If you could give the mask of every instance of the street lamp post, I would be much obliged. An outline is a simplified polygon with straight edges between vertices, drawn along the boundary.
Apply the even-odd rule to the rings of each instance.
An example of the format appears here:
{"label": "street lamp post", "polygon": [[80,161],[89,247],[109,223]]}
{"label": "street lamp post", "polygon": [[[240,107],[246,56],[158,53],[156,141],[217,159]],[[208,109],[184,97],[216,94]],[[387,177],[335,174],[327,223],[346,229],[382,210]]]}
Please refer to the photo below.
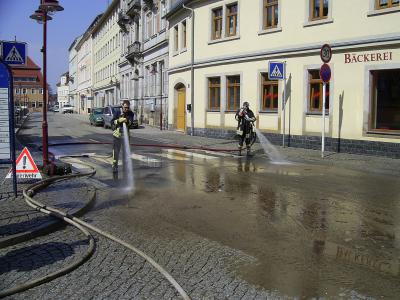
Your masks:
{"label": "street lamp post", "polygon": [[40,0],[39,10],[38,8],[33,15],[29,17],[35,20],[40,24],[43,24],[43,46],[42,50],[43,56],[43,101],[42,132],[42,140],[43,162],[43,167],[47,165],[49,161],[48,158],[48,134],[47,111],[47,57],[46,53],[47,49],[47,21],[52,20],[52,17],[48,15],[58,11],[62,11],[64,8],[60,6],[57,0]]}

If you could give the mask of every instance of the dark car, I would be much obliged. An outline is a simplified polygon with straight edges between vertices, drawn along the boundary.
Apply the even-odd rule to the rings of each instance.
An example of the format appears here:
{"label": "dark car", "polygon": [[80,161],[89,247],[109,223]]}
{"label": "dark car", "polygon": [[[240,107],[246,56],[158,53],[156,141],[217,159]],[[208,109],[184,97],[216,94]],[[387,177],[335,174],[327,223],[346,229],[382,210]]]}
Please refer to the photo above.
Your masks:
{"label": "dark car", "polygon": [[103,116],[103,112],[104,108],[95,108],[90,111],[89,119],[90,125],[95,125],[95,126],[99,125],[103,125],[104,123]]}
{"label": "dark car", "polygon": [[[114,131],[114,125],[112,121],[114,120],[121,114],[122,110],[122,106],[118,105],[120,106],[108,106],[103,109],[103,115],[104,123],[103,127],[106,128],[110,128]],[[135,112],[134,114],[134,119],[131,128],[138,128],[138,122]]]}

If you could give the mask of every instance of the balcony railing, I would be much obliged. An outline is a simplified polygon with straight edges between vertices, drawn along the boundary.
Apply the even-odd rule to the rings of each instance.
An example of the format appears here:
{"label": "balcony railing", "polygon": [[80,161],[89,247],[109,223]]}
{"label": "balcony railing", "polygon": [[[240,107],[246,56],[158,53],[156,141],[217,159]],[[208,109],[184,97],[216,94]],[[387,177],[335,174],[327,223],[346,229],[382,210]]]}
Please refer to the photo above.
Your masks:
{"label": "balcony railing", "polygon": [[141,43],[137,41],[130,45],[128,45],[128,51],[126,55],[126,59],[127,59],[132,63],[137,62],[142,58]]}
{"label": "balcony railing", "polygon": [[139,0],[130,0],[132,1],[128,2],[128,6],[127,13],[129,16],[133,16],[140,13],[141,7],[141,1]]}

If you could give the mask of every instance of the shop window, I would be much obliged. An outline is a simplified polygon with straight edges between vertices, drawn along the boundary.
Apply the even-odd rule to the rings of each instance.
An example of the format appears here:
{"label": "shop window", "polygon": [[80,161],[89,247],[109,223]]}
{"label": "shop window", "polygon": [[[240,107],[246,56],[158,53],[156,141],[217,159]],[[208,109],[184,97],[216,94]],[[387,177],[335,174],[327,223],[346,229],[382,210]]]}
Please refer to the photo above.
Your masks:
{"label": "shop window", "polygon": [[372,114],[371,130],[390,131],[400,131],[400,69],[394,69],[392,70],[377,70],[371,72],[372,78],[372,106],[371,110]]}
{"label": "shop window", "polygon": [[263,29],[269,29],[277,27],[279,20],[279,7],[278,0],[263,0]]}
{"label": "shop window", "polygon": [[222,17],[223,11],[222,7],[220,7],[213,10],[212,13],[212,37],[213,40],[220,39],[222,36]]}
{"label": "shop window", "polygon": [[375,0],[376,2],[376,9],[383,9],[393,7],[399,7],[399,0]]}
{"label": "shop window", "polygon": [[227,110],[231,111],[235,111],[239,109],[240,105],[240,76],[228,76],[227,79]]}
{"label": "shop window", "polygon": [[276,80],[269,80],[268,78],[268,74],[263,72],[262,77],[262,89],[261,100],[262,98],[261,106],[261,110],[264,111],[277,111],[278,109],[278,81]]}
{"label": "shop window", "polygon": [[[319,70],[309,70],[308,74],[309,88],[309,102],[308,100],[309,105],[308,110],[312,113],[322,113],[323,97],[323,81],[320,79]],[[328,114],[329,108],[329,83],[326,84],[325,103],[325,109]]]}
{"label": "shop window", "polygon": [[226,8],[227,12],[226,13],[226,36],[234,36],[236,35],[237,27],[237,3],[229,5]]}
{"label": "shop window", "polygon": [[220,102],[221,86],[220,77],[214,77],[208,79],[209,91],[209,110],[214,111],[219,111],[220,109]]}
{"label": "shop window", "polygon": [[329,0],[310,0],[310,20],[316,20],[323,19],[327,18],[329,9]]}

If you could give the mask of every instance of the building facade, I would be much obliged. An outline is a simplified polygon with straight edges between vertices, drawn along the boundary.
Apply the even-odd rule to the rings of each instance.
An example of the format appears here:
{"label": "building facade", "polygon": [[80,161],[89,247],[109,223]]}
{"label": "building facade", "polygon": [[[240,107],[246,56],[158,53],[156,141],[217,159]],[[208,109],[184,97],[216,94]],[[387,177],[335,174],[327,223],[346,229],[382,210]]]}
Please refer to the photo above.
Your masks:
{"label": "building facade", "polygon": [[94,26],[92,33],[93,50],[92,54],[93,58],[93,88],[95,107],[103,107],[109,105],[116,105],[120,103],[120,82],[118,76],[119,73],[118,66],[120,55],[120,49],[121,37],[120,28],[117,22],[118,18],[118,12],[120,4],[120,0],[113,0],[99,20]]}
{"label": "building facade", "polygon": [[77,44],[83,36],[79,36],[73,41],[68,50],[69,52],[69,76],[68,80],[69,90],[68,101],[73,107],[74,105],[74,112],[78,113],[81,111],[81,107],[77,92],[77,60],[78,62],[77,52],[75,48]]}
{"label": "building facade", "polygon": [[79,113],[84,114],[88,114],[94,107],[93,84],[93,44],[92,31],[94,27],[99,20],[102,16],[102,13],[95,18],[91,24],[87,29],[75,47],[77,54],[77,96],[79,100]]}
{"label": "building facade", "polygon": [[[170,127],[197,135],[210,135],[232,137],[237,124],[234,117],[236,111],[244,101],[248,101],[257,118],[257,128],[276,144],[281,143],[284,128],[286,137],[285,145],[320,149],[322,125],[324,120],[327,150],[381,155],[400,157],[400,32],[400,9],[398,1],[355,0],[350,2],[326,0],[306,0],[296,1],[280,0],[268,1],[264,0],[250,1],[239,0],[203,1],[179,0],[173,5],[167,16],[169,21],[169,69]],[[332,72],[332,78],[326,86],[326,106],[322,107],[323,85],[319,72],[321,66],[320,49],[323,44],[329,44],[334,52],[329,65]],[[268,63],[273,61],[285,62],[287,81],[270,80],[268,74]],[[194,9],[194,48],[191,47],[192,37],[189,29],[193,18],[190,10],[182,5]],[[287,93],[283,100],[283,93],[285,85]],[[325,119],[321,116],[324,108]]]}
{"label": "building facade", "polygon": [[[11,68],[13,75],[14,99],[15,105],[22,108],[27,108],[30,112],[37,111],[41,111],[43,104],[43,79],[40,67],[35,64],[29,56],[27,58],[27,62],[25,66],[12,66]],[[47,93],[48,95],[48,88]]]}
{"label": "building facade", "polygon": [[69,102],[70,98],[69,97],[69,73],[67,72],[63,74],[62,74],[60,78],[60,82],[58,83],[57,84],[57,103],[59,106],[60,112],[62,111],[61,109],[67,104],[73,105],[74,104]]}

